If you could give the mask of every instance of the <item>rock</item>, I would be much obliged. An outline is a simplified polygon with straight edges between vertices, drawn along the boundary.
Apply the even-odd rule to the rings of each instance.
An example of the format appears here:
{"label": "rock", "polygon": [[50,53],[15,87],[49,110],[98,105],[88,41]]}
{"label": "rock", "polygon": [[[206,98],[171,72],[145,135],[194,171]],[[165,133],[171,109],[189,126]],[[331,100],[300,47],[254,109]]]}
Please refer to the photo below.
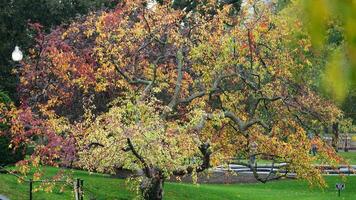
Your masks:
{"label": "rock", "polygon": [[10,199],[0,194],[0,200],[8,200]]}

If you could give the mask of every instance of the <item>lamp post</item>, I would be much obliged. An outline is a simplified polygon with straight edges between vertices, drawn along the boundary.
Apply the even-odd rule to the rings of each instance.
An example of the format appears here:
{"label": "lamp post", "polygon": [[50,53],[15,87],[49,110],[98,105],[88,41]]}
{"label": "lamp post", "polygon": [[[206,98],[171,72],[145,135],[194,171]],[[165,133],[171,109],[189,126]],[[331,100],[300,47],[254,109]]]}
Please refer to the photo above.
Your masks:
{"label": "lamp post", "polygon": [[13,52],[12,53],[12,60],[15,62],[20,62],[23,58],[23,54],[19,47],[17,46],[15,46],[15,48]]}
{"label": "lamp post", "polygon": [[155,5],[156,7],[157,1],[155,0],[148,0],[147,3],[146,9],[147,8],[149,10],[154,9]]}
{"label": "lamp post", "polygon": [[19,47],[17,46],[15,46],[15,48],[13,52],[12,53],[12,60],[13,60],[15,64],[15,68],[14,73],[15,73],[17,78],[18,78],[18,67],[19,69],[22,65],[21,66],[21,62],[23,58],[23,54]]}
{"label": "lamp post", "polygon": [[[14,72],[17,80],[18,82],[19,80],[19,71],[18,71],[22,66],[21,62],[23,58],[23,54],[19,47],[17,46],[15,46],[15,48],[13,52],[12,53],[12,60],[13,60],[15,64],[15,68],[13,72],[13,74]],[[17,97],[17,92],[16,95]]]}

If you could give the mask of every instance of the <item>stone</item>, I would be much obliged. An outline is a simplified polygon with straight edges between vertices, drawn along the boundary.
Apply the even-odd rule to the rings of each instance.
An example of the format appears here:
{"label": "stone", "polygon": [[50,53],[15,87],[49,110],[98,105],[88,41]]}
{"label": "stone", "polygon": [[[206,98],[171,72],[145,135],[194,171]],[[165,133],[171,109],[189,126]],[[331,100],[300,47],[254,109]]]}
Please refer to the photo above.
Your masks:
{"label": "stone", "polygon": [[8,200],[10,199],[0,194],[0,200]]}

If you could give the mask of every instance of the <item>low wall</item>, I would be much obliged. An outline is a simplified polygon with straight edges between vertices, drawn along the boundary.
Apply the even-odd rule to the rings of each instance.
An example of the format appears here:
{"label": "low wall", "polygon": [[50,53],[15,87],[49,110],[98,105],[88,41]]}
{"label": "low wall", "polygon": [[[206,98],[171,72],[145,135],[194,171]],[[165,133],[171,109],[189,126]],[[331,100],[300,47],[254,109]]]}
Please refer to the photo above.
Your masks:
{"label": "low wall", "polygon": [[[356,150],[356,141],[353,141],[352,136],[354,135],[350,135],[344,136],[346,135],[341,134],[339,138],[338,145],[338,149],[344,149],[346,148],[348,150]],[[332,136],[330,135],[326,136],[324,136],[323,139],[325,141],[330,145],[332,144]]]}

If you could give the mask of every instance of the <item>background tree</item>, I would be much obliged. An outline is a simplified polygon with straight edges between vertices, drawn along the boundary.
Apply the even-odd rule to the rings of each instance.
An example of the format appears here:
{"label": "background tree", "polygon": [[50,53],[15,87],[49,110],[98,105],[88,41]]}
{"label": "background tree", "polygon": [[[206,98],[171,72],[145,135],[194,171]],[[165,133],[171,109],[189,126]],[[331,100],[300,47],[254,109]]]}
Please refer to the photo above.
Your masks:
{"label": "background tree", "polygon": [[356,45],[355,41],[356,35],[355,27],[356,13],[356,3],[352,1],[319,0],[315,1],[301,1],[297,0],[293,3],[301,3],[304,8],[306,19],[307,19],[304,24],[310,33],[315,50],[320,50],[329,41],[327,36],[329,28],[330,20],[335,20],[339,22],[339,29],[343,37],[343,41],[338,49],[328,56],[328,64],[325,72],[326,76],[326,88],[329,88],[330,92],[334,98],[341,102],[343,101],[348,93],[349,88],[356,83],[356,60],[355,56],[356,50]]}
{"label": "background tree", "polygon": [[[291,17],[287,11],[275,13],[275,5],[265,1],[247,1],[237,15],[231,15],[231,5],[221,6],[214,1],[206,1],[201,11],[188,14],[184,10],[173,9],[169,2],[147,9],[145,1],[123,1],[115,10],[93,13],[66,26],[59,27],[47,35],[40,33],[36,37],[38,44],[33,48],[20,73],[22,112],[29,113],[26,118],[16,118],[12,125],[23,131],[17,134],[12,130],[13,141],[33,142],[33,136],[46,138],[33,157],[37,163],[58,164],[58,160],[71,160],[78,166],[89,170],[112,171],[119,165],[127,169],[143,171],[142,176],[136,180],[144,199],[163,199],[163,182],[172,175],[182,176],[195,174],[209,168],[228,163],[232,157],[239,154],[249,158],[269,155],[274,161],[288,163],[283,170],[296,172],[298,178],[305,178],[311,183],[324,184],[320,171],[312,166],[316,159],[333,164],[340,161],[333,150],[327,146],[317,137],[310,141],[305,134],[307,130],[333,122],[341,115],[340,110],[331,102],[320,96],[312,86],[310,57],[319,56],[311,51],[311,42],[297,15]],[[256,178],[262,182],[286,176],[278,173],[263,179],[254,171]],[[318,157],[312,157],[308,153],[312,143],[319,147]],[[75,148],[65,148],[67,142],[75,144]],[[241,163],[254,170],[254,163]],[[301,13],[300,7],[293,12]],[[30,127],[24,131],[24,126]]]}
{"label": "background tree", "polygon": [[353,89],[355,84],[354,69],[355,64],[350,53],[356,47],[352,41],[355,35],[354,27],[353,23],[354,19],[355,7],[352,2],[342,2],[330,0],[312,1],[297,1],[279,1],[286,3],[284,7],[303,7],[305,16],[303,22],[303,24],[309,32],[312,40],[314,54],[319,54],[323,55],[310,59],[313,64],[313,75],[319,78],[314,78],[314,87],[318,88],[326,98],[333,99],[337,101],[345,114],[343,119],[338,119],[333,125],[329,127],[333,136],[333,145],[336,150],[339,138],[339,134],[336,127],[339,122],[352,118],[355,119],[353,99],[355,95]]}
{"label": "background tree", "polygon": [[18,0],[14,1],[1,1],[0,4],[0,83],[1,81],[0,90],[7,92],[17,103],[16,86],[18,82],[15,76],[10,73],[14,65],[11,61],[11,53],[16,45],[20,46],[27,55],[27,49],[34,44],[33,35],[33,31],[29,28],[28,23],[38,23],[42,25],[45,31],[47,31],[56,26],[67,22],[76,17],[87,13],[93,10],[104,8],[112,8],[116,5],[118,1],[112,0],[49,0],[41,0],[37,1],[25,0]]}
{"label": "background tree", "polygon": [[352,119],[354,124],[356,123],[356,106],[354,102],[356,101],[356,91],[352,88],[356,88],[355,87],[351,87],[351,89],[349,89],[349,91],[343,103],[342,104],[342,108],[344,111],[346,116]]}

